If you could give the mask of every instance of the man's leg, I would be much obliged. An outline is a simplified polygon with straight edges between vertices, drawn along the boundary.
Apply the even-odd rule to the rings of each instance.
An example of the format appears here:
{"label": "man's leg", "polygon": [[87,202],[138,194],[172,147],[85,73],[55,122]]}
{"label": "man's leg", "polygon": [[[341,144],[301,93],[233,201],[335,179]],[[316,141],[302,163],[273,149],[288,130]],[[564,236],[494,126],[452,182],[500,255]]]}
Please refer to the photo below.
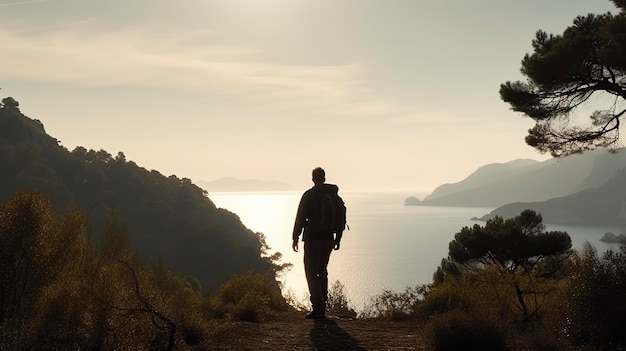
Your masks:
{"label": "man's leg", "polygon": [[312,314],[319,314],[324,310],[320,310],[320,299],[322,299],[322,293],[320,281],[318,274],[321,261],[321,255],[319,254],[320,240],[315,239],[310,236],[304,240],[304,259],[305,273],[308,285],[312,307]]}
{"label": "man's leg", "polygon": [[328,291],[328,276],[327,267],[334,244],[332,240],[314,238],[316,239],[311,238],[305,241],[305,249],[304,256],[305,272],[309,289],[314,314],[325,315],[326,304]]}
{"label": "man's leg", "polygon": [[321,287],[322,296],[325,306],[328,299],[328,273],[327,268],[329,261],[334,245],[334,241],[330,240],[324,240],[320,246],[320,251],[321,255],[320,262],[319,275]]}

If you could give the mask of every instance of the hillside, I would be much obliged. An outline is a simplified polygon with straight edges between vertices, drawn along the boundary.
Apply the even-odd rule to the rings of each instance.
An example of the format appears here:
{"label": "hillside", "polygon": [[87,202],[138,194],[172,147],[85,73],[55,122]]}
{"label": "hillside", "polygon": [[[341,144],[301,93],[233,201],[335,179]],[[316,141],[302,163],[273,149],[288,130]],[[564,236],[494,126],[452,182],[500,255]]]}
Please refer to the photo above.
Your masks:
{"label": "hillside", "polygon": [[426,206],[445,206],[496,207],[515,202],[524,202],[543,201],[573,194],[593,187],[597,187],[604,184],[621,169],[626,165],[626,152],[610,153],[604,150],[598,150],[580,155],[574,155],[559,159],[551,159],[541,162],[530,160],[515,160],[510,162],[485,165],[458,183],[443,185],[437,188],[419,204]]}
{"label": "hillside", "polygon": [[526,209],[531,209],[541,214],[545,223],[574,224],[626,224],[626,194],[623,190],[626,179],[626,168],[615,174],[610,180],[600,187],[592,188],[570,195],[539,202],[516,202],[499,207],[482,217],[481,221],[498,216],[505,218],[514,217]]}
{"label": "hillside", "polygon": [[51,199],[56,212],[62,213],[71,208],[82,208],[87,214],[88,225],[87,234],[92,242],[97,243],[101,240],[106,219],[112,217],[124,223],[128,230],[132,248],[149,264],[162,264],[181,275],[197,277],[205,291],[215,291],[218,286],[234,274],[250,271],[273,272],[269,261],[260,257],[261,242],[256,234],[244,226],[236,215],[223,209],[218,209],[202,189],[195,185],[191,180],[173,175],[167,177],[155,170],[148,170],[127,159],[121,151],[115,157],[104,150],[97,151],[80,146],[71,151],[61,146],[55,138],[47,134],[42,123],[23,115],[19,109],[19,104],[10,98],[5,98],[0,109],[0,163],[2,167],[0,174],[0,201],[6,201],[18,190],[37,189]]}

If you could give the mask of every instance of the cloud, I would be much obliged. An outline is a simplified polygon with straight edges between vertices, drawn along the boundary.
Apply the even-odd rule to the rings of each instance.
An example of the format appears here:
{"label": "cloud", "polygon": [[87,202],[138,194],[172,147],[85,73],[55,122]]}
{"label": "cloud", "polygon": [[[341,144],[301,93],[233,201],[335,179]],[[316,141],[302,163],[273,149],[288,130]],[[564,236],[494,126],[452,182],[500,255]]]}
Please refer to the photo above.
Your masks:
{"label": "cloud", "polygon": [[349,63],[341,65],[326,65],[280,64],[259,59],[259,49],[215,44],[214,37],[215,33],[210,30],[164,33],[148,27],[119,30],[102,30],[96,21],[83,21],[49,30],[23,32],[24,25],[5,23],[0,26],[0,54],[3,58],[0,73],[6,79],[33,81],[47,81],[80,85],[158,87],[191,90],[205,94],[234,97],[262,107],[285,110],[307,108],[315,109],[321,113],[342,114],[386,114],[398,112],[400,108],[395,101],[376,96],[375,91],[370,91],[362,77],[363,67],[357,63]]}
{"label": "cloud", "polygon": [[13,6],[30,4],[37,3],[47,2],[49,0],[27,0],[23,1],[18,1],[6,3],[0,3],[0,7]]}

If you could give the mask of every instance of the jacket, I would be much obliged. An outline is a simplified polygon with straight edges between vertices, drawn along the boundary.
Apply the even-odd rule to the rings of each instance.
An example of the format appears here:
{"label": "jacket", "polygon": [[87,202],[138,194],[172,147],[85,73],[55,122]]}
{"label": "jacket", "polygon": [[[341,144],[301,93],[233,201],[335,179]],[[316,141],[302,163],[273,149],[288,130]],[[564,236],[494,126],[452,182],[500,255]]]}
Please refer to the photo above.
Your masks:
{"label": "jacket", "polygon": [[[303,240],[306,240],[306,236],[311,230],[307,224],[312,215],[312,197],[314,196],[314,192],[320,191],[329,193],[336,196],[338,193],[338,185],[323,183],[314,185],[314,186],[303,193],[297,211],[292,237],[293,241],[298,241],[299,236],[303,233]],[[318,237],[333,240],[333,235],[332,231],[327,233],[316,233]]]}

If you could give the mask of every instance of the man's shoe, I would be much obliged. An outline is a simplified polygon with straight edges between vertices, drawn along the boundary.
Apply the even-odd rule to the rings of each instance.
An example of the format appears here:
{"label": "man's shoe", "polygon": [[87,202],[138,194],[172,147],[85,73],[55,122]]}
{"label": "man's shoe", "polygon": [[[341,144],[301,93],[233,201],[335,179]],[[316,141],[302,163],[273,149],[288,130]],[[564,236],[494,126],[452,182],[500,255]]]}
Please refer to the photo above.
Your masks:
{"label": "man's shoe", "polygon": [[305,319],[324,319],[326,318],[324,313],[320,313],[314,312],[313,311],[305,315]]}

